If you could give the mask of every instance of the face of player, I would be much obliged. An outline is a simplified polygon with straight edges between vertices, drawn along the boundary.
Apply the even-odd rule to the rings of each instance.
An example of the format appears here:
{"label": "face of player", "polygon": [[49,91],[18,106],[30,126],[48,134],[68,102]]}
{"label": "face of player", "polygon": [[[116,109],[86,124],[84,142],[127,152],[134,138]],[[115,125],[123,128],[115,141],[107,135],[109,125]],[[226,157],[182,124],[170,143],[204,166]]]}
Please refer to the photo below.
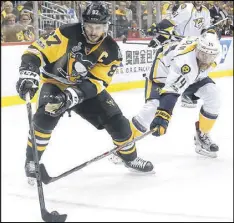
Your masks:
{"label": "face of player", "polygon": [[98,24],[88,23],[84,23],[84,30],[86,35],[88,39],[91,43],[97,43],[100,38],[107,32],[107,24]]}
{"label": "face of player", "polygon": [[200,8],[202,5],[203,1],[194,1],[194,4],[196,8]]}
{"label": "face of player", "polygon": [[215,60],[217,56],[217,54],[211,55],[212,54],[208,54],[199,50],[198,49],[196,53],[199,64],[199,68],[202,70],[205,70],[209,68]]}

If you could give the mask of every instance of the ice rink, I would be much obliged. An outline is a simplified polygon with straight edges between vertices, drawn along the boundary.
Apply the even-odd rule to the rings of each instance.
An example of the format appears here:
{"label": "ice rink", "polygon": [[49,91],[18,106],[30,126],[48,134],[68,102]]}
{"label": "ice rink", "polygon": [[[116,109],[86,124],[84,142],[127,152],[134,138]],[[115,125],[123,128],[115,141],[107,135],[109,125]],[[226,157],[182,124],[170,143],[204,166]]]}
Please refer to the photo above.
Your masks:
{"label": "ice rink", "polygon": [[[179,221],[186,222],[233,222],[233,77],[214,79],[221,91],[222,104],[219,117],[211,135],[213,139],[219,146],[220,150],[216,159],[206,158],[195,153],[193,137],[195,132],[195,122],[198,117],[201,101],[197,109],[180,108],[180,99],[174,110],[173,116],[166,135],[159,138],[148,136],[137,143],[138,155],[143,158],[151,161],[154,165],[156,173],[151,175],[141,175],[131,172],[122,165],[114,165],[106,158],[92,164],[56,182],[44,186],[45,201],[48,211],[56,210],[61,214],[68,214],[67,222],[83,222],[142,221],[163,222],[168,221],[175,222]],[[24,171],[25,153],[28,131],[28,123],[26,105],[2,108],[2,218],[2,222],[41,222],[37,188],[30,187],[27,183]],[[42,160],[51,176],[56,176],[100,154],[113,148],[112,141],[108,134],[104,131],[98,131],[88,123],[72,112],[72,117],[68,118],[67,114],[62,118],[54,131],[49,145],[43,156]],[[144,89],[139,89],[111,94],[119,105],[126,117],[130,118],[138,112],[144,102]]]}

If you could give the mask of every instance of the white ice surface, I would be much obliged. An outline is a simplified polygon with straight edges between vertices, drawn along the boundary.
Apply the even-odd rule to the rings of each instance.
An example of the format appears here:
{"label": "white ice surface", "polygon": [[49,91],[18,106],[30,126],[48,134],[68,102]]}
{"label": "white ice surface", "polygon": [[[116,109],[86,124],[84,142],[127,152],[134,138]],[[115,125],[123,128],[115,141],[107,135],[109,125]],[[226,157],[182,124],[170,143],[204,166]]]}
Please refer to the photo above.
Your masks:
{"label": "white ice surface", "polygon": [[[162,221],[194,221],[233,222],[233,77],[226,77],[215,80],[221,92],[222,104],[219,117],[212,132],[212,138],[221,148],[216,159],[206,158],[195,153],[193,138],[195,130],[194,122],[198,119],[200,104],[198,108],[192,109],[180,107],[180,103],[175,107],[174,114],[166,135],[159,138],[150,136],[137,143],[138,155],[143,158],[151,161],[154,165],[156,174],[152,175],[140,175],[129,172],[124,166],[114,165],[106,158],[90,165],[54,183],[44,186],[45,201],[48,211],[56,210],[60,213],[68,214],[67,222],[90,221],[101,222],[114,221],[151,221],[155,222]],[[2,221],[37,222],[41,221],[37,190],[27,185],[24,172],[25,150],[27,142],[28,124],[26,105],[2,108],[2,154],[1,158],[2,172]],[[42,160],[51,176],[55,176],[113,148],[112,141],[105,131],[98,131],[88,123],[72,112],[72,118],[63,117],[54,131],[49,145],[43,156]],[[111,94],[119,105],[126,117],[130,118],[138,112],[144,102],[143,89],[139,89]]]}

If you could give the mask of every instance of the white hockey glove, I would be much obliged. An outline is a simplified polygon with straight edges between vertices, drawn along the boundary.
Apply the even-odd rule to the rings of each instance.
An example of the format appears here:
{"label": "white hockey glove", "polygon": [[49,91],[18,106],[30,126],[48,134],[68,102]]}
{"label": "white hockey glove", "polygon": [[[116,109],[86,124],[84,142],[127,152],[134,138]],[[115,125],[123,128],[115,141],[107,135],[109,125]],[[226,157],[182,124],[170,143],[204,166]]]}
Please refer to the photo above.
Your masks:
{"label": "white hockey glove", "polygon": [[57,95],[44,95],[43,99],[42,99],[45,104],[45,113],[48,114],[53,117],[56,117],[61,115],[67,110],[82,102],[84,99],[83,92],[76,88],[69,87]]}

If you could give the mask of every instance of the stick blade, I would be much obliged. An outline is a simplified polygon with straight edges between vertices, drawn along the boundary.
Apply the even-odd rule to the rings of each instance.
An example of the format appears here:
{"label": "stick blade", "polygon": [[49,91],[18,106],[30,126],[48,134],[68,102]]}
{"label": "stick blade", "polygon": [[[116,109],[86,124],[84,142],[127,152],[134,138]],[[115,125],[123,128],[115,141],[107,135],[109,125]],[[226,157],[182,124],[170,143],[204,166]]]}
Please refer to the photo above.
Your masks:
{"label": "stick blade", "polygon": [[60,215],[57,211],[54,211],[50,213],[49,212],[45,212],[42,216],[42,219],[46,222],[65,222],[67,217],[67,215],[65,214]]}
{"label": "stick blade", "polygon": [[46,170],[45,165],[44,164],[40,164],[40,167],[41,179],[44,184],[49,184],[51,182],[52,178],[52,177],[49,176],[47,171]]}

